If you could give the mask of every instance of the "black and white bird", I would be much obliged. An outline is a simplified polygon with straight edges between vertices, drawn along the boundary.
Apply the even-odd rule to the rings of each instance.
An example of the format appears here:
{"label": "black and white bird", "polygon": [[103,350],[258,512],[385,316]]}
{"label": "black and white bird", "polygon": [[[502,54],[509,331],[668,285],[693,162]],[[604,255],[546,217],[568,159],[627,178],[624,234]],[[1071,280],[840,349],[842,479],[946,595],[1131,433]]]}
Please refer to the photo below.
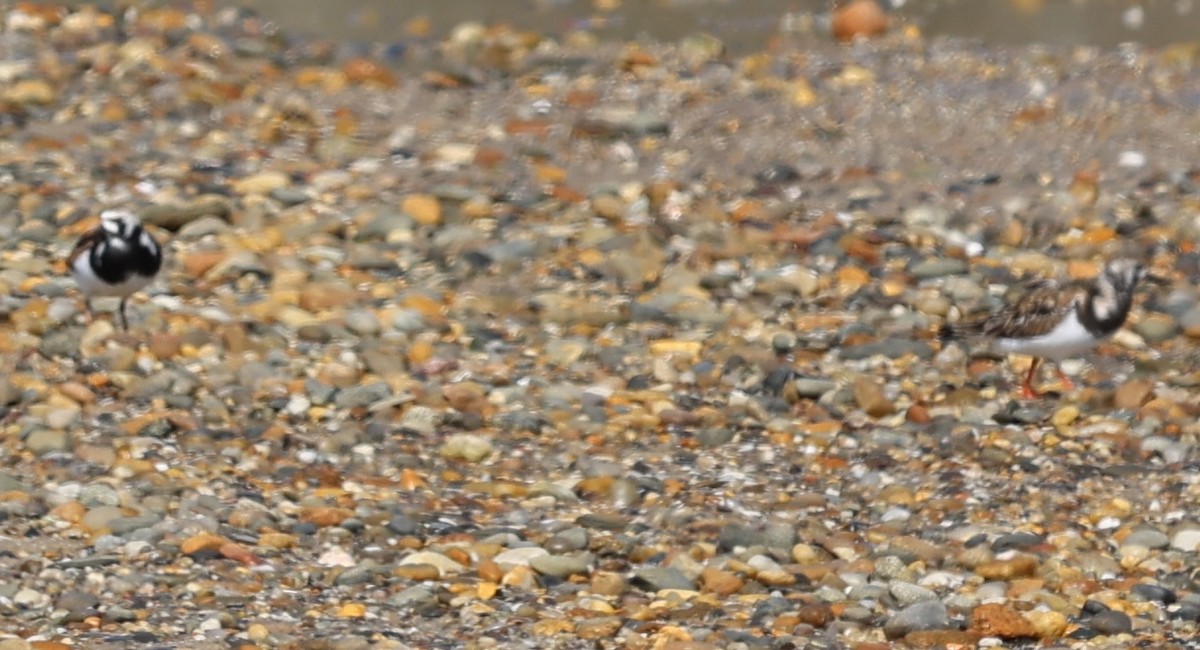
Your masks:
{"label": "black and white bird", "polygon": [[107,210],[100,215],[100,224],[82,236],[67,259],[70,271],[84,296],[87,309],[91,313],[91,299],[95,297],[117,297],[121,298],[119,310],[123,330],[128,331],[126,304],[129,297],[149,285],[162,267],[163,255],[161,245],[145,230],[135,214],[121,210]]}
{"label": "black and white bird", "polygon": [[[1058,362],[1085,352],[1116,332],[1124,323],[1130,311],[1137,286],[1144,278],[1162,282],[1160,277],[1149,275],[1140,263],[1129,259],[1118,259],[1109,262],[1087,288],[1082,290],[1051,280],[1035,282],[1022,297],[990,315],[960,323],[944,325],[938,335],[944,342],[960,338],[980,338],[989,340],[996,351],[1034,356],[1033,362],[1021,385],[1022,396],[1029,399],[1040,395],[1031,384],[1042,359]],[[1056,373],[1066,389],[1071,391],[1074,383],[1056,366]]]}

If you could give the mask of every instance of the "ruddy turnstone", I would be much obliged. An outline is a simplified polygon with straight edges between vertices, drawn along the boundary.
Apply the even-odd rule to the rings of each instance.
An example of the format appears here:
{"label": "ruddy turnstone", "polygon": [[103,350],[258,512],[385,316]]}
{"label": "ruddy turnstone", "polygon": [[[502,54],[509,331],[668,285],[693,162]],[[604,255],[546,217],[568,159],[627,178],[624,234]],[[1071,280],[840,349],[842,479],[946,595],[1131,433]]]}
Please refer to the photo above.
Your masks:
{"label": "ruddy turnstone", "polygon": [[135,214],[122,210],[109,210],[102,213],[99,225],[82,236],[73,249],[68,259],[70,270],[84,296],[87,309],[91,314],[91,297],[117,297],[121,299],[119,310],[123,330],[128,331],[126,304],[129,297],[150,284],[162,266],[163,258],[161,246],[143,227]]}
{"label": "ruddy turnstone", "polygon": [[[944,342],[958,338],[978,337],[990,340],[996,351],[1034,356],[1033,361],[1021,385],[1022,396],[1028,399],[1039,395],[1032,385],[1032,381],[1042,359],[1058,361],[1087,351],[1119,329],[1128,317],[1136,287],[1142,279],[1162,280],[1147,273],[1141,263],[1128,259],[1112,260],[1085,290],[1075,290],[1054,280],[1044,280],[1034,283],[1022,297],[993,314],[961,323],[944,325],[938,335]],[[1075,386],[1056,364],[1055,372],[1068,391]]]}

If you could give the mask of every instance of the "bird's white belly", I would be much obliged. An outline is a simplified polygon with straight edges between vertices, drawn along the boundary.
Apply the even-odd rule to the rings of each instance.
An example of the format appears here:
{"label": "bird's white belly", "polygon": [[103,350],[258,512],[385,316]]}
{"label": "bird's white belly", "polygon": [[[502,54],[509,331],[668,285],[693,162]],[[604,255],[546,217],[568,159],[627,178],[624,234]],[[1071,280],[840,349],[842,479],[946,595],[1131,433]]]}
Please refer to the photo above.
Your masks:
{"label": "bird's white belly", "polygon": [[98,277],[92,269],[85,254],[75,259],[71,269],[72,274],[82,292],[89,297],[127,297],[139,291],[149,285],[153,278],[134,274],[122,283],[114,284],[108,284]]}
{"label": "bird's white belly", "polygon": [[1094,347],[1100,340],[1091,334],[1079,321],[1073,311],[1069,316],[1047,334],[1030,338],[1002,338],[995,341],[996,348],[1002,352],[1031,355],[1056,360],[1076,356]]}

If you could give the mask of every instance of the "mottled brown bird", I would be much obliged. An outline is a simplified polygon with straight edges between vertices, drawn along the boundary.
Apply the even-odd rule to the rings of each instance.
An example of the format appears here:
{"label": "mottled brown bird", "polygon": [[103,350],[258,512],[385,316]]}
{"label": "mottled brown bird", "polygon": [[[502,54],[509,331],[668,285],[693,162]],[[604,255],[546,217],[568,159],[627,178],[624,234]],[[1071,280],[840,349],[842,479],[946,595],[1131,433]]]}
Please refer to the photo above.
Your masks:
{"label": "mottled brown bird", "polygon": [[[939,334],[943,341],[974,337],[989,340],[997,351],[1030,355],[1035,358],[1021,385],[1022,397],[1033,398],[1040,394],[1031,386],[1034,376],[1042,359],[1057,361],[1081,354],[1117,331],[1124,324],[1132,305],[1134,293],[1140,281],[1148,277],[1157,281],[1162,280],[1148,275],[1141,263],[1128,259],[1111,260],[1086,289],[1078,289],[1049,279],[1034,283],[1024,295],[995,313],[961,323],[944,325]],[[1056,365],[1055,372],[1069,391],[1075,385]]]}

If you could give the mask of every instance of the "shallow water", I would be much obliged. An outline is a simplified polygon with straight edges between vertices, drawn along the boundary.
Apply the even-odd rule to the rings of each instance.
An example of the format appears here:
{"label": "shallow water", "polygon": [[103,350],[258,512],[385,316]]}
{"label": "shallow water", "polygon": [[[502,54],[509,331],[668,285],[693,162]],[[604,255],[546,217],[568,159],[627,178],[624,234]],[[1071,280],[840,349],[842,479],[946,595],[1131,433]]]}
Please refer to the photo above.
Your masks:
{"label": "shallow water", "polygon": [[[465,20],[505,21],[545,33],[585,26],[604,35],[627,39],[644,34],[660,40],[674,40],[694,31],[711,31],[736,51],[754,51],[770,38],[804,21],[803,17],[827,13],[828,0],[632,0],[608,2],[601,0],[490,0],[486,3],[458,0],[436,3],[425,0],[343,0],[335,3],[322,0],[218,0],[218,4],[234,4],[254,8],[288,30],[331,38],[385,42],[403,37],[403,23],[415,16],[427,16],[436,35]],[[950,35],[977,38],[993,43],[1020,44],[1036,42],[1109,46],[1132,40],[1153,46],[1196,39],[1200,29],[1200,8],[1191,0],[1149,2],[1143,5],[1123,0],[895,0],[898,14],[931,35]],[[618,5],[608,12],[596,8],[607,4]]]}
{"label": "shallow water", "polygon": [[[659,40],[673,40],[697,31],[714,32],[736,53],[760,50],[769,39],[811,23],[819,30],[831,4],[828,0],[455,0],[440,2],[414,0],[211,0],[215,6],[241,6],[253,9],[290,33],[339,40],[388,43],[410,38],[405,25],[417,16],[428,20],[431,36],[442,35],[463,21],[504,22],[543,33],[555,33],[582,27],[606,37],[629,39],[644,36]],[[919,26],[925,34],[967,37],[998,44],[1087,44],[1105,47],[1132,41],[1154,46],[1196,40],[1200,30],[1200,0],[1162,0],[1140,3],[1129,0],[890,0],[903,20]],[[144,0],[132,4],[188,4],[179,2]],[[112,5],[111,1],[101,0],[98,5]]]}

